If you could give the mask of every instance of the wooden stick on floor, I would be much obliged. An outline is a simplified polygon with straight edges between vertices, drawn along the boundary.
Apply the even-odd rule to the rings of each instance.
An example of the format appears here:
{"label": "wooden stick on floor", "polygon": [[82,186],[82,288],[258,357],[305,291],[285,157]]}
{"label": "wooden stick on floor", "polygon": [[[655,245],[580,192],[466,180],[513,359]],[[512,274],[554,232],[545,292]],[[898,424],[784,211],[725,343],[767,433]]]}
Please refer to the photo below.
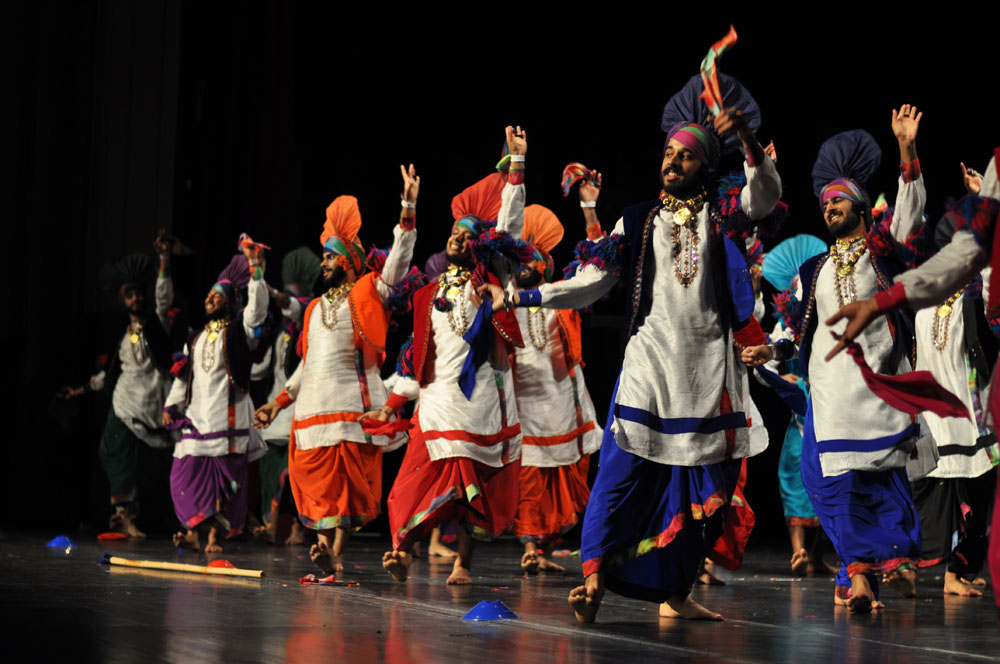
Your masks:
{"label": "wooden stick on floor", "polygon": [[259,578],[264,577],[264,572],[260,570],[255,570],[224,567],[215,567],[159,561],[135,560],[105,554],[101,561],[105,564],[120,565],[129,567],[176,571],[217,575]]}

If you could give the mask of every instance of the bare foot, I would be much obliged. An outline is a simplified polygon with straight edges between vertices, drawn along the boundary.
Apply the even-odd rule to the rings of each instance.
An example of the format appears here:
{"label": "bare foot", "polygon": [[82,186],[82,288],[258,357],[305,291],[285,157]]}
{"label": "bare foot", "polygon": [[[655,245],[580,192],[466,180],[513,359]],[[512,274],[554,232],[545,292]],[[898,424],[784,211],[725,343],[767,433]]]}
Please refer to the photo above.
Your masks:
{"label": "bare foot", "polygon": [[575,613],[577,620],[582,623],[593,623],[600,606],[601,600],[603,596],[603,589],[592,586],[582,585],[571,590],[568,598],[568,602],[573,609]]}
{"label": "bare foot", "polygon": [[884,575],[883,581],[903,597],[915,597],[915,587],[916,571],[911,569],[896,569]]}
{"label": "bare foot", "polygon": [[125,513],[119,512],[115,512],[109,519],[109,528],[114,531],[125,533],[129,538],[144,538],[147,536],[137,528],[134,520]]}
{"label": "bare foot", "polygon": [[522,557],[521,564],[522,569],[525,573],[533,575],[538,573],[540,565],[537,553],[533,552],[525,552]]}
{"label": "bare foot", "polygon": [[810,562],[807,550],[803,548],[793,554],[790,562],[792,574],[798,576],[802,576],[808,573]]}
{"label": "bare foot", "polygon": [[471,579],[470,570],[462,566],[460,558],[456,558],[454,563],[452,572],[446,581],[446,585],[471,585]]}
{"label": "bare foot", "polygon": [[286,546],[295,546],[303,544],[305,541],[304,532],[302,527],[298,521],[293,522],[289,536],[285,539],[284,544]]}
{"label": "bare foot", "polygon": [[200,543],[197,531],[193,529],[190,529],[185,532],[179,531],[174,534],[172,538],[175,546],[179,548],[185,547],[197,552],[200,551]]}
{"label": "bare foot", "polygon": [[324,575],[335,574],[335,564],[328,548],[323,542],[318,542],[310,548],[309,552],[310,558],[315,565],[319,568]]}
{"label": "bare foot", "polygon": [[412,551],[412,558],[421,558],[421,550],[422,542],[417,542],[413,544]]}
{"label": "bare foot", "polygon": [[264,541],[271,543],[274,543],[275,537],[276,526],[273,521],[270,524],[257,526],[253,528],[252,533],[255,538]]}
{"label": "bare foot", "polygon": [[338,556],[333,556],[333,566],[334,572],[338,575],[344,571],[343,555]]}
{"label": "bare foot", "polygon": [[944,595],[954,595],[976,597],[982,597],[982,592],[971,583],[965,581],[957,576],[957,574],[950,572],[946,572],[944,578]]}
{"label": "bare foot", "polygon": [[219,532],[217,528],[213,526],[209,531],[207,544],[205,548],[205,553],[219,553],[223,551],[222,547],[219,541]]}
{"label": "bare foot", "polygon": [[458,553],[443,544],[436,542],[432,539],[427,548],[427,553],[429,558],[440,557],[440,558],[453,559],[458,557]]}
{"label": "bare foot", "polygon": [[689,595],[682,599],[676,596],[659,605],[659,616],[665,618],[677,618],[697,620],[708,620],[719,621],[723,620],[722,614],[710,610],[696,602]]}
{"label": "bare foot", "polygon": [[850,595],[846,602],[849,613],[868,613],[872,611],[875,600],[874,594],[867,578],[864,574],[855,574],[851,579],[852,586]]}
{"label": "bare foot", "polygon": [[408,574],[408,569],[412,563],[413,556],[405,551],[389,551],[384,554],[382,564],[384,569],[397,581],[402,582],[406,581]]}
{"label": "bare foot", "polygon": [[961,580],[965,583],[969,583],[972,585],[980,587],[987,587],[987,581],[981,577],[977,577],[972,582],[968,582],[963,579]]}

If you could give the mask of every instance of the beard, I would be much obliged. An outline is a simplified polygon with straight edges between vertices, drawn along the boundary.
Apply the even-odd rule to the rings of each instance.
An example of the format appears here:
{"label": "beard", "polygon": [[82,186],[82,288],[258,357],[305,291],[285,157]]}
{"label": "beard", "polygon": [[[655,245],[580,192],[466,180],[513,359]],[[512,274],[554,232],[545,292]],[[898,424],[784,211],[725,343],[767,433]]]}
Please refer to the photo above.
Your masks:
{"label": "beard", "polygon": [[830,233],[836,238],[842,238],[848,236],[857,229],[861,222],[861,217],[855,213],[851,215],[845,215],[841,221],[828,225],[827,227]]}
{"label": "beard", "polygon": [[219,306],[210,312],[206,311],[205,316],[207,321],[221,320],[227,316],[229,312],[229,303],[227,302]]}
{"label": "beard", "polygon": [[454,253],[446,246],[445,255],[449,262],[460,267],[469,268],[473,266],[471,251],[468,251],[460,253]]}
{"label": "beard", "polygon": [[322,286],[325,291],[339,286],[343,282],[347,275],[345,269],[338,264],[333,270],[328,278],[324,276],[322,279]]}
{"label": "beard", "polygon": [[515,282],[518,288],[523,289],[531,289],[537,287],[542,281],[544,275],[537,270],[532,268],[526,268],[518,271],[515,277]]}

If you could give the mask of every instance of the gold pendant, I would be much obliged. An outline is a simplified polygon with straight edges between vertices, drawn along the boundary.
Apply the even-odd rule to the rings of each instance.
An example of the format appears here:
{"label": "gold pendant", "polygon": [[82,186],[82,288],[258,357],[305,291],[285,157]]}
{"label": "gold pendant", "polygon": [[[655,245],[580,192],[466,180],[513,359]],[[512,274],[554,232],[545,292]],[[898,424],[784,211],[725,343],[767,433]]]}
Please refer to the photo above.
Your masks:
{"label": "gold pendant", "polygon": [[854,271],[854,266],[846,263],[838,266],[837,271],[838,275],[842,277],[847,277],[851,275]]}
{"label": "gold pendant", "polygon": [[132,333],[130,337],[130,342],[133,344],[137,344],[139,340],[139,335],[136,333]]}
{"label": "gold pendant", "polygon": [[692,213],[690,209],[686,207],[683,207],[673,212],[673,220],[675,224],[682,226],[688,222],[692,218]]}
{"label": "gold pendant", "polygon": [[541,306],[530,306],[529,308],[528,306],[528,311],[533,314],[536,313],[541,310]]}
{"label": "gold pendant", "polygon": [[453,300],[457,300],[461,294],[461,290],[459,286],[452,285],[447,289],[446,294],[447,299]]}
{"label": "gold pendant", "polygon": [[208,341],[210,342],[214,342],[218,337],[218,332],[214,330],[213,330],[209,333],[208,337]]}
{"label": "gold pendant", "polygon": [[291,338],[291,336],[288,332],[284,332],[283,335],[283,339],[286,344],[290,342]]}
{"label": "gold pendant", "polygon": [[947,318],[952,312],[952,306],[948,304],[942,304],[937,310],[937,316],[940,318]]}

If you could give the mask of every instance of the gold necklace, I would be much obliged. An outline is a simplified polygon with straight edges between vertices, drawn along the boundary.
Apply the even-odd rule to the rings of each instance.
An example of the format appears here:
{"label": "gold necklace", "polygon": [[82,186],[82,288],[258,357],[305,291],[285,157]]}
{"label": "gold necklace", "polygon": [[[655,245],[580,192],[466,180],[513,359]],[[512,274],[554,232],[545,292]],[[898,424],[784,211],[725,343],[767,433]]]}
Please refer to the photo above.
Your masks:
{"label": "gold necklace", "polygon": [[449,325],[453,332],[458,336],[463,336],[468,328],[469,324],[464,295],[464,286],[471,276],[470,270],[452,264],[446,271],[439,276],[439,290],[444,289],[444,297],[449,303],[447,314]]}
{"label": "gold necklace", "polygon": [[137,364],[141,365],[145,359],[146,351],[145,345],[142,333],[143,328],[140,322],[130,322],[128,332],[130,343],[130,347],[132,355]]}
{"label": "gold necklace", "polygon": [[842,307],[857,300],[856,284],[854,276],[856,264],[867,251],[867,242],[864,236],[847,240],[837,240],[835,244],[830,247],[830,257],[836,266],[835,275],[836,293],[839,306]]}
{"label": "gold necklace", "polygon": [[934,346],[939,352],[943,352],[946,346],[948,339],[950,318],[953,312],[953,306],[957,299],[962,296],[967,287],[964,287],[951,296],[943,303],[937,307],[933,316],[932,325],[932,341]]}
{"label": "gold necklace", "polygon": [[547,331],[545,321],[545,315],[544,311],[541,307],[533,306],[528,308],[528,329],[531,340],[532,346],[540,352],[544,352],[547,347],[548,339]]}
{"label": "gold necklace", "polygon": [[674,274],[679,283],[686,288],[693,282],[698,270],[700,235],[699,237],[697,215],[702,210],[707,199],[707,191],[703,186],[696,196],[683,200],[676,198],[665,192],[661,192],[660,201],[662,208],[671,211],[673,218],[673,225],[671,230],[672,254],[674,262]]}
{"label": "gold necklace", "polygon": [[321,310],[321,320],[324,326],[331,331],[335,329],[338,323],[338,311],[341,305],[353,287],[353,283],[345,283],[335,288],[331,288],[325,293],[320,302]]}
{"label": "gold necklace", "polygon": [[215,364],[216,356],[216,347],[215,342],[223,330],[229,325],[230,321],[215,319],[206,324],[205,328],[208,333],[202,349],[202,368],[206,373],[211,371]]}

